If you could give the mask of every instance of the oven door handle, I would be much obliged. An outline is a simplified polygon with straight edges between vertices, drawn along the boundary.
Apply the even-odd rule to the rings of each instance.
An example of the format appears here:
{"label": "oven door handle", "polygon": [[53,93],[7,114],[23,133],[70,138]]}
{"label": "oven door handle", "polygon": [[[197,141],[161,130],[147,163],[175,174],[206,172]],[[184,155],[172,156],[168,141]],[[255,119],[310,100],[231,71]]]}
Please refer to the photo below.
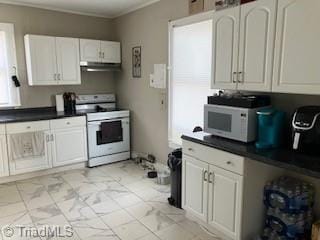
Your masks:
{"label": "oven door handle", "polygon": [[102,122],[88,122],[88,126],[100,126]]}
{"label": "oven door handle", "polygon": [[88,126],[100,126],[102,123],[107,122],[113,122],[118,121],[120,120],[122,124],[129,124],[129,120],[121,119],[115,119],[111,120],[99,121],[88,122]]}

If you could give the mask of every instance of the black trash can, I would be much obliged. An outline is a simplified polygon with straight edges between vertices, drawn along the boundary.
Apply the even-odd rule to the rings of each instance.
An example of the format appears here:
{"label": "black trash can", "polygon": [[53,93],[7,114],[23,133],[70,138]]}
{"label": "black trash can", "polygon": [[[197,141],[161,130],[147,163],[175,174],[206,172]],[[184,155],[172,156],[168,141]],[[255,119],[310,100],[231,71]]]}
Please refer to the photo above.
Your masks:
{"label": "black trash can", "polygon": [[182,195],[181,197],[182,181],[182,149],[176,149],[168,155],[168,165],[171,171],[171,196],[172,197],[168,198],[169,204],[178,208],[181,208],[181,201]]}

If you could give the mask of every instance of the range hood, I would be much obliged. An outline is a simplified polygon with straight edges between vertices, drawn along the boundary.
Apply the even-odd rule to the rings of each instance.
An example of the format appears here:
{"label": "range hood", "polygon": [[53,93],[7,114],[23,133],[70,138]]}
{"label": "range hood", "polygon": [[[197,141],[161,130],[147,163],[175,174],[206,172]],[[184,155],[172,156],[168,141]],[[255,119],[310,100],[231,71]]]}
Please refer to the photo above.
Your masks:
{"label": "range hood", "polygon": [[115,71],[120,71],[121,69],[121,63],[110,63],[92,62],[80,62],[81,69],[82,71],[91,72],[98,72]]}

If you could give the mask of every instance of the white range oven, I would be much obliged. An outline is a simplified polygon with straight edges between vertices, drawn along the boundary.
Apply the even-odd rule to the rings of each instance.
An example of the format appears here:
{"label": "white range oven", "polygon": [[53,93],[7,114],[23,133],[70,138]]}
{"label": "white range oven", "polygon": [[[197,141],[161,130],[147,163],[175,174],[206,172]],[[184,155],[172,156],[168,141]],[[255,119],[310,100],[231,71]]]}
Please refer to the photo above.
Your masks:
{"label": "white range oven", "polygon": [[116,105],[115,94],[103,94],[101,95],[79,95],[77,98],[77,111],[86,111],[87,119],[88,143],[88,147],[89,161],[88,166],[93,167],[114,162],[125,160],[130,158],[130,112],[127,110],[117,110]]}

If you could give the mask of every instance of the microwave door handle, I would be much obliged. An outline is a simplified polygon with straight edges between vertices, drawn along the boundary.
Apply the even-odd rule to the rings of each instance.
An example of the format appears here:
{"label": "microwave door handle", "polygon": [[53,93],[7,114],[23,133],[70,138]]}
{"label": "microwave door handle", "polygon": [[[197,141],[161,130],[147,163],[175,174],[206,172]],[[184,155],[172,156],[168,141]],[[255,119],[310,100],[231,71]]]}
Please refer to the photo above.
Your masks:
{"label": "microwave door handle", "polygon": [[296,150],[298,150],[299,146],[300,138],[300,133],[298,132],[297,131],[294,135],[293,145],[293,149]]}

